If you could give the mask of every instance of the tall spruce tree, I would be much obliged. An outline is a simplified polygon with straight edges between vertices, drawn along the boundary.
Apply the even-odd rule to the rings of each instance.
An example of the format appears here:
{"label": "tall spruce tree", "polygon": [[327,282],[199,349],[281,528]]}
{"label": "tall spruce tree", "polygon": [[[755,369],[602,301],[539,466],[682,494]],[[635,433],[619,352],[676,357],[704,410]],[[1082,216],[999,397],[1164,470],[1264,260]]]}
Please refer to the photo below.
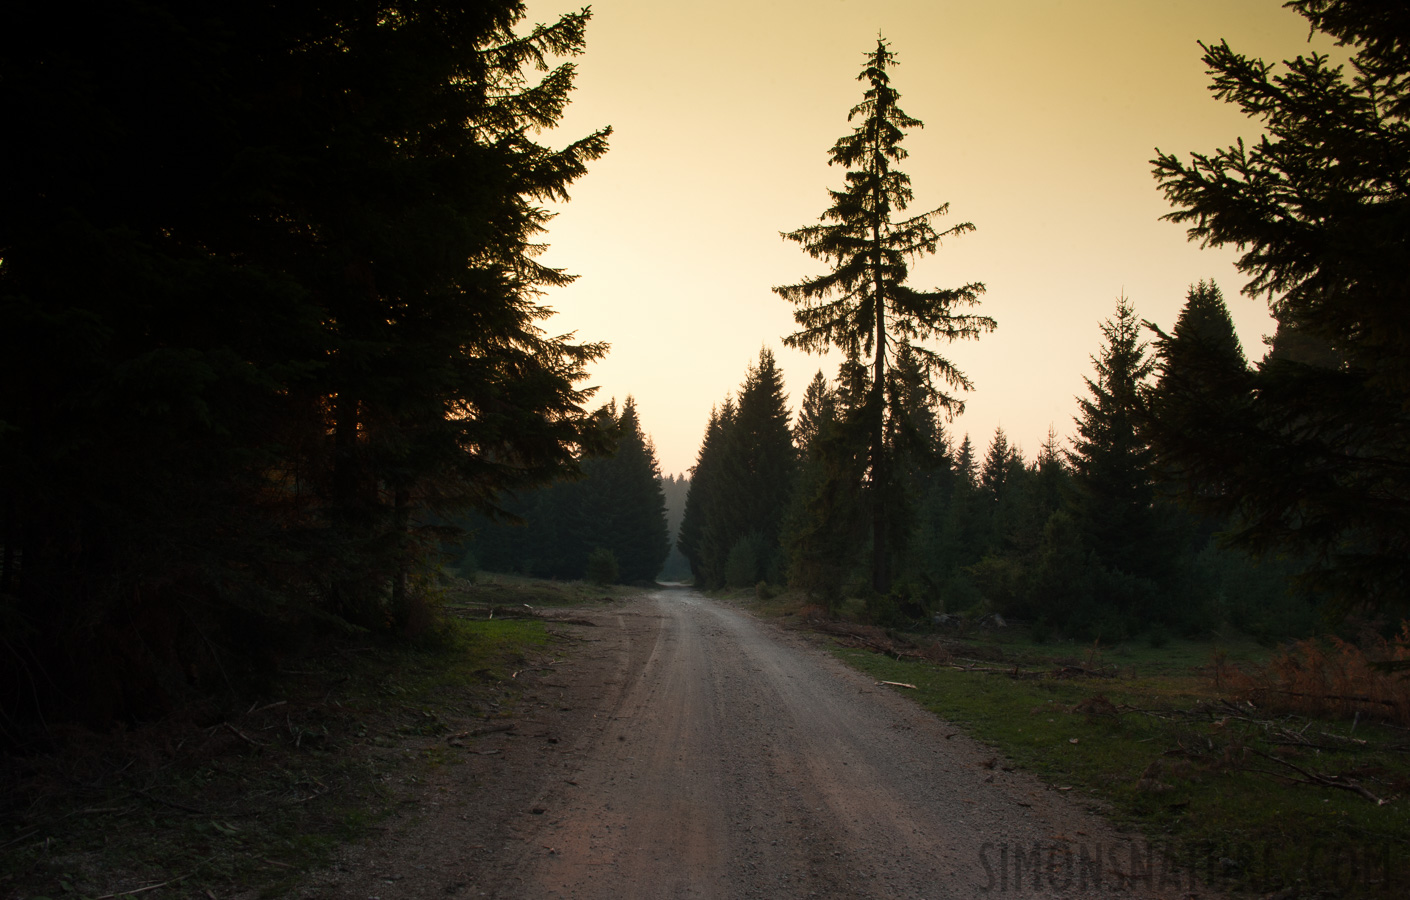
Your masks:
{"label": "tall spruce tree", "polygon": [[940,586],[940,598],[944,607],[952,612],[967,608],[977,599],[967,569],[981,559],[987,546],[992,504],[988,502],[978,483],[978,468],[971,439],[966,433],[954,454],[949,477],[943,481],[943,489],[933,493],[934,508],[928,512],[930,545],[925,549],[931,565],[931,576]]}
{"label": "tall spruce tree", "polygon": [[840,599],[864,540],[862,500],[859,492],[865,460],[857,451],[857,440],[844,419],[858,396],[855,374],[863,367],[843,362],[835,389],[819,371],[806,390],[795,435],[801,457],[798,476],[784,523],[782,545],[788,560],[788,583],[830,607]]}
{"label": "tall spruce tree", "polygon": [[928,389],[923,370],[911,348],[903,345],[898,352],[888,379],[888,407],[894,411],[888,422],[886,441],[894,466],[893,484],[899,501],[904,507],[924,493],[937,472],[947,467],[947,439],[944,427],[938,413],[935,394]]}
{"label": "tall spruce tree", "polygon": [[742,541],[749,541],[754,549],[755,573],[746,583],[752,584],[771,575],[780,575],[783,567],[778,561],[780,528],[794,485],[797,463],[782,376],[771,350],[761,349],[757,365],[751,366],[739,391],[737,413],[727,433],[727,468],[724,475],[728,508],[734,531],[731,550]]}
{"label": "tall spruce tree", "polygon": [[834,143],[829,163],[846,168],[846,188],[829,192],[832,202],[817,224],[782,235],[800,244],[811,257],[828,262],[831,272],[774,290],[795,306],[794,317],[801,330],[785,338],[786,345],[814,353],[837,347],[851,360],[869,359],[871,368],[867,401],[860,410],[869,439],[868,477],[873,539],[873,588],[884,594],[889,588],[886,494],[891,476],[886,438],[889,420],[898,414],[888,403],[888,364],[902,348],[909,347],[941,407],[954,413],[962,409],[963,402],[937,387],[937,380],[950,390],[969,390],[973,386],[957,367],[922,342],[937,339],[975,338],[996,326],[991,318],[958,312],[977,304],[984,285],[974,282],[955,289],[923,291],[907,286],[908,262],[921,255],[935,253],[942,239],[974,230],[965,222],[938,233],[933,223],[948,211],[948,205],[908,218],[896,218],[914,200],[909,177],[894,167],[908,155],[901,145],[906,130],[923,124],[897,107],[898,93],[891,85],[889,71],[896,59],[880,37],[858,79],[868,85],[862,101],[848,113],[855,129]]}
{"label": "tall spruce tree", "polygon": [[829,426],[836,416],[835,397],[823,373],[820,369],[810,381],[800,405],[796,424],[793,430],[795,446],[800,459],[806,459],[819,450],[818,441],[825,427]]}
{"label": "tall spruce tree", "polygon": [[721,405],[712,409],[695,465],[690,472],[690,481],[677,546],[688,561],[694,583],[703,587],[714,587],[723,583],[723,568],[720,551],[711,538],[708,527],[721,500],[722,472],[726,450],[726,432],[736,414],[732,397],[727,397]]}
{"label": "tall spruce tree", "polygon": [[1049,429],[1036,459],[1036,478],[1034,484],[1035,503],[1042,511],[1042,517],[1045,521],[1047,517],[1062,507],[1064,494],[1069,473],[1066,463],[1065,455],[1059,444],[1056,428],[1050,424]]}
{"label": "tall spruce tree", "polygon": [[1145,413],[1142,390],[1153,367],[1141,337],[1141,324],[1128,300],[1121,297],[1113,317],[1101,324],[1104,346],[1092,360],[1096,373],[1084,379],[1090,395],[1079,398],[1078,433],[1067,456],[1072,467],[1072,512],[1087,545],[1106,568],[1149,579],[1161,570],[1154,488],[1153,455],[1143,429]]}
{"label": "tall spruce tree", "polygon": [[730,398],[708,428],[687,501],[688,529],[682,524],[682,551],[691,559],[698,583],[718,588],[731,580],[737,587],[782,574],[783,563],[779,555],[781,525],[787,510],[797,468],[797,453],[793,445],[781,373],[770,350],[762,349],[757,364],[749,368],[736,398]]}
{"label": "tall spruce tree", "polygon": [[955,463],[955,471],[958,478],[961,482],[970,487],[978,487],[978,472],[972,442],[967,432],[956,452]]}
{"label": "tall spruce tree", "polygon": [[[913,597],[917,573],[924,563],[918,557],[926,552],[916,542],[923,500],[947,479],[949,468],[945,431],[939,417],[934,392],[927,388],[924,374],[909,347],[903,345],[898,351],[888,376],[888,407],[892,412],[887,421],[885,444],[890,463],[890,474],[885,497],[889,559],[887,567],[893,581],[902,581],[902,601],[913,615],[919,615]],[[889,613],[890,603],[882,603],[883,618]]]}
{"label": "tall spruce tree", "polygon": [[588,546],[610,550],[617,560],[619,581],[631,584],[648,584],[654,581],[669,551],[665,500],[654,446],[642,430],[635,401],[628,396],[617,420],[618,438],[615,450],[610,456],[590,461],[586,480],[594,489],[595,506],[586,518],[582,539]]}
{"label": "tall spruce tree", "polygon": [[1002,426],[997,426],[980,470],[979,483],[981,488],[996,505],[1001,500],[1005,492],[1013,465],[1017,460],[1021,465],[1021,458],[1016,449],[1011,447]]}
{"label": "tall spruce tree", "polygon": [[1169,335],[1151,323],[1145,323],[1157,335],[1154,344],[1156,381],[1147,398],[1148,418],[1146,425],[1162,480],[1188,499],[1199,501],[1219,479],[1219,473],[1237,465],[1246,448],[1238,436],[1248,426],[1253,378],[1219,287],[1210,280],[1191,285],[1184,305]]}
{"label": "tall spruce tree", "polygon": [[1256,551],[1288,551],[1313,562],[1305,574],[1313,584],[1334,593],[1342,605],[1410,607],[1410,264],[1410,35],[1402,7],[1363,0],[1295,0],[1289,4],[1317,30],[1334,37],[1352,56],[1347,69],[1316,53],[1274,66],[1238,53],[1224,43],[1204,48],[1215,94],[1261,124],[1265,135],[1252,147],[1239,143],[1186,161],[1162,152],[1153,161],[1154,173],[1174,210],[1166,218],[1189,224],[1189,237],[1206,245],[1239,247],[1239,268],[1252,277],[1244,293],[1269,298],[1285,350],[1294,342],[1315,353],[1271,353],[1245,386],[1236,371],[1210,385],[1209,398],[1219,407],[1244,406],[1241,418],[1227,434],[1164,451],[1170,463],[1201,477],[1200,494],[1214,512],[1241,514],[1237,542]]}

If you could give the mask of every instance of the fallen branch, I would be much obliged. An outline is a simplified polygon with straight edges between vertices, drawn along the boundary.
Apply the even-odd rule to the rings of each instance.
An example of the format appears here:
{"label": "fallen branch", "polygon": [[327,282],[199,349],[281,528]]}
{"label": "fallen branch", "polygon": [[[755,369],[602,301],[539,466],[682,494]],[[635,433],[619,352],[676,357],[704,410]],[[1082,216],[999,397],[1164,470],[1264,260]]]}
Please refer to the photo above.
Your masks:
{"label": "fallen branch", "polygon": [[248,736],[231,723],[227,721],[220,724],[229,730],[238,737],[255,747],[262,747],[267,746],[262,742],[258,741]]}
{"label": "fallen branch", "polygon": [[38,828],[34,828],[29,831],[0,845],[0,849],[3,849],[37,834],[39,830]]}
{"label": "fallen branch", "polygon": [[1321,700],[1334,700],[1350,702],[1377,704],[1395,708],[1399,705],[1396,701],[1353,695],[1325,694],[1301,692],[1272,688],[1258,687],[1252,689],[1250,693],[1273,693],[1302,698]]}
{"label": "fallen branch", "polygon": [[209,814],[204,810],[185,805],[174,801],[170,801],[153,795],[143,790],[134,788],[129,788],[130,792],[145,798],[153,802],[186,812],[193,814],[204,816]]}
{"label": "fallen branch", "polygon": [[472,738],[497,733],[513,731],[516,727],[516,723],[511,722],[469,730],[446,736],[445,740],[449,743],[466,738]]}
{"label": "fallen branch", "polygon": [[524,605],[520,608],[495,605],[493,606],[447,606],[441,607],[446,611],[462,618],[472,619],[482,616],[487,620],[508,619],[546,618],[531,607]]}
{"label": "fallen branch", "polygon": [[1016,679],[1032,679],[1042,677],[1045,673],[1038,671],[1031,671],[1021,670],[1016,666],[1003,668],[988,666],[949,664],[951,668],[959,671],[1001,675]]}
{"label": "fallen branch", "polygon": [[886,685],[906,688],[914,690],[918,689],[915,685],[911,684],[892,681],[879,681],[878,685]]}
{"label": "fallen branch", "polygon": [[98,896],[95,900],[113,900],[113,898],[129,896],[153,890],[170,885],[177,884],[189,878],[193,873],[188,873],[177,878],[170,879],[166,881],[145,886],[131,890]]}
{"label": "fallen branch", "polygon": [[1067,665],[1052,671],[1052,676],[1056,678],[1079,676],[1111,678],[1115,677],[1115,673],[1085,668],[1080,666]]}
{"label": "fallen branch", "polygon": [[1331,777],[1312,772],[1295,764],[1247,746],[1248,751],[1258,756],[1289,768],[1303,776],[1302,783],[1341,789],[1357,794],[1379,806],[1386,805],[1389,801],[1376,796],[1353,780],[1342,777]]}

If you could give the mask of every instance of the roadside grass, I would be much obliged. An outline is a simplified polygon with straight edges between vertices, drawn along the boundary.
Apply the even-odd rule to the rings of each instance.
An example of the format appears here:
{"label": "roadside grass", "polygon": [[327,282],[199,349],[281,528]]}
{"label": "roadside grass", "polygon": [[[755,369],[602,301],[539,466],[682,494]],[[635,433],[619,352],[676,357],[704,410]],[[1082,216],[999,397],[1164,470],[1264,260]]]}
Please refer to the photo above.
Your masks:
{"label": "roadside grass", "polygon": [[605,586],[583,581],[551,581],[509,574],[491,573],[479,571],[471,581],[449,575],[444,581],[444,606],[453,609],[457,607],[536,607],[540,606],[565,607],[588,605],[638,592],[642,589],[619,585]]}
{"label": "roadside grass", "polygon": [[[1134,641],[1111,646],[1041,643],[1030,640],[1022,629],[1008,628],[957,636],[916,636],[844,626],[830,629],[814,619],[809,625],[825,629],[838,657],[878,680],[914,686],[892,688],[992,746],[1015,765],[1083,798],[1120,823],[1137,829],[1189,879],[1230,892],[1280,893],[1281,897],[1410,897],[1410,731],[1384,723],[1279,714],[1252,704],[1223,676],[1237,668],[1247,671],[1266,664],[1273,652],[1231,632],[1209,641],[1168,640],[1161,648]],[[800,620],[798,598],[772,598],[766,608],[741,597],[736,600],[764,615]]]}
{"label": "roadside grass", "polygon": [[434,766],[457,764],[463,752],[440,738],[474,741],[476,730],[511,715],[519,695],[515,671],[552,654],[554,638],[537,618],[493,618],[456,610],[468,596],[474,604],[508,607],[577,606],[623,593],[597,586],[525,582],[498,577],[474,586],[452,578],[442,588],[447,613],[436,616],[414,640],[384,641],[370,638],[324,641],[296,658],[286,658],[261,695],[197,701],[164,720],[106,734],[55,726],[25,754],[0,758],[0,897],[110,897],[150,890],[152,896],[281,896],[301,881],[304,871],[327,863],[340,845],[375,833],[403,795]]}

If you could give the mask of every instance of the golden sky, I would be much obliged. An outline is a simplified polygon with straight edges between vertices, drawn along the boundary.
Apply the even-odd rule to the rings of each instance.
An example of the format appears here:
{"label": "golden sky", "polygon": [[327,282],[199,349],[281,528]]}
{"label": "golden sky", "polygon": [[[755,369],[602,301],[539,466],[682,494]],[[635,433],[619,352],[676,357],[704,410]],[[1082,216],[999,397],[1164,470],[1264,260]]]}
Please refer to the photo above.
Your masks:
{"label": "golden sky", "polygon": [[[1264,301],[1243,297],[1231,250],[1202,250],[1186,241],[1183,227],[1157,220],[1169,209],[1149,172],[1156,148],[1186,155],[1257,137],[1253,123],[1211,96],[1197,41],[1227,40],[1235,49],[1272,62],[1331,47],[1323,37],[1309,45],[1306,21],[1272,0],[724,0],[701,5],[665,0],[597,0],[571,108],[548,142],[557,146],[605,124],[614,127],[611,152],[593,165],[551,227],[544,262],[581,276],[573,286],[549,293],[550,330],[612,343],[610,356],[591,370],[600,398],[634,396],[665,473],[682,473],[692,465],[712,406],[737,387],[762,346],[772,348],[785,372],[792,407],[820,366],[831,379],[838,360],[785,350],[780,337],[792,331],[791,307],[770,290],[821,269],[781,233],[815,222],[828,204],[827,189],[842,187],[842,171],[827,165],[827,150],[849,127],[845,117],[864,89],[855,79],[879,31],[898,58],[892,77],[903,110],[926,123],[905,140],[917,212],[951,204],[939,228],[970,220],[977,228],[913,267],[910,282],[919,289],[985,282],[982,312],[998,319],[999,329],[979,341],[939,347],[975,382],[965,413],[947,426],[957,443],[967,432],[981,452],[999,425],[1031,460],[1051,424],[1065,438],[1101,339],[1098,327],[1124,292],[1142,317],[1170,328],[1192,281],[1213,277],[1223,289],[1249,357],[1257,359],[1271,324]],[[578,6],[559,0],[530,0],[528,21],[546,21]]]}

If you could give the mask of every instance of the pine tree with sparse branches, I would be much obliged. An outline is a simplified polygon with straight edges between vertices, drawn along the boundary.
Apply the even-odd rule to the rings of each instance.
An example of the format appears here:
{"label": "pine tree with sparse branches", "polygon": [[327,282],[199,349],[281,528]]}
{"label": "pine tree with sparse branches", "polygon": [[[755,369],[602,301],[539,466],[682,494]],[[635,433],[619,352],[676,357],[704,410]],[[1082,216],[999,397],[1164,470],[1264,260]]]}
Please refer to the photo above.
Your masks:
{"label": "pine tree with sparse branches", "polygon": [[837,347],[850,360],[870,360],[867,401],[861,409],[869,436],[870,459],[866,475],[870,489],[873,538],[873,588],[882,593],[889,589],[885,495],[890,476],[886,438],[888,420],[898,413],[887,404],[888,365],[903,348],[909,348],[941,408],[951,415],[962,410],[963,402],[945,391],[972,390],[970,379],[924,341],[974,338],[996,327],[992,318],[959,312],[976,304],[985,287],[976,281],[955,289],[918,290],[906,284],[909,261],[937,251],[943,239],[975,230],[968,221],[938,232],[934,223],[948,211],[948,204],[915,216],[899,217],[914,199],[909,176],[894,167],[908,156],[901,144],[907,130],[923,124],[900,109],[888,74],[896,59],[880,36],[858,79],[868,85],[862,101],[848,113],[856,127],[832,146],[830,163],[847,169],[844,189],[829,191],[831,204],[817,224],[782,234],[816,259],[826,262],[832,271],[795,284],[776,287],[775,291],[792,304],[799,331],[784,338],[788,346],[814,353]]}

